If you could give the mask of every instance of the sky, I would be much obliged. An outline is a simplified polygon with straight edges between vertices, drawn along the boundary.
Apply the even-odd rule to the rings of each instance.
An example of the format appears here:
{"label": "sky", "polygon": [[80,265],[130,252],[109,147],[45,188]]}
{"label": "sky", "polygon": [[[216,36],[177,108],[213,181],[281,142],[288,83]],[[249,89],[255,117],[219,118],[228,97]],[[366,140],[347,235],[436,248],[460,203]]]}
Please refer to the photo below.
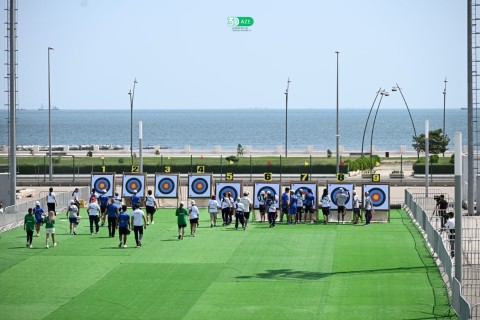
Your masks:
{"label": "sky", "polygon": [[[444,78],[448,78],[446,108],[467,107],[466,1],[452,0],[345,0],[339,1],[315,0],[244,0],[240,1],[202,0],[18,0],[18,102],[20,108],[32,109],[48,105],[48,46],[55,49],[50,52],[51,66],[51,104],[61,109],[130,109],[129,93],[136,78],[134,109],[271,108],[285,108],[285,89],[290,78],[288,108],[336,108],[337,58],[338,58],[339,108],[370,108],[380,86],[390,91],[392,86],[398,83],[410,108],[443,108]],[[227,17],[252,17],[255,23],[246,31],[234,31],[227,23]],[[383,99],[382,108],[399,108],[405,105],[398,91]],[[7,20],[3,12],[2,23]]]}

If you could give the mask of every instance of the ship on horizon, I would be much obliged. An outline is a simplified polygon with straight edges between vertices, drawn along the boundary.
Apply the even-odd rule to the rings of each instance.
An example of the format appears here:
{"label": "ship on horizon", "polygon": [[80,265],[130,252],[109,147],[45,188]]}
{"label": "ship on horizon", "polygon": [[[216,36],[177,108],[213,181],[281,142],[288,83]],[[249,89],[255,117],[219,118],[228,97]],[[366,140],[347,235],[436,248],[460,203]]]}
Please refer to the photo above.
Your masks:
{"label": "ship on horizon", "polygon": [[[37,109],[41,111],[45,110],[48,110],[48,107],[44,107],[42,104],[40,108]],[[53,110],[60,110],[58,107],[54,106],[50,109]]]}

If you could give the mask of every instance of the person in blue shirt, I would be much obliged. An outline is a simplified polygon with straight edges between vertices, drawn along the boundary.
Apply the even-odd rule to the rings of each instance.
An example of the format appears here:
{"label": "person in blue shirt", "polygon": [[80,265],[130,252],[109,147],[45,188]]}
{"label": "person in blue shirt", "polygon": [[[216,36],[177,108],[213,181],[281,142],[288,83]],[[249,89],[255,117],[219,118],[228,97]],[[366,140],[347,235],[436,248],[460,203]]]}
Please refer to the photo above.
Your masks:
{"label": "person in blue shirt", "polygon": [[290,188],[288,187],[286,187],[284,192],[281,197],[281,204],[280,221],[278,222],[283,223],[283,218],[284,214],[287,215],[287,219],[288,221],[289,206],[290,194],[289,196]]}
{"label": "person in blue shirt", "polygon": [[107,194],[107,191],[104,189],[98,199],[99,199],[100,204],[101,220],[101,226],[104,227],[105,225],[106,214],[109,198]]}
{"label": "person in blue shirt", "polygon": [[108,225],[109,237],[114,237],[115,235],[115,231],[117,222],[117,218],[119,211],[120,207],[119,205],[115,203],[115,199],[113,197],[107,207]]}
{"label": "person in blue shirt", "polygon": [[35,206],[33,209],[33,213],[35,217],[35,222],[36,237],[39,237],[40,232],[40,228],[43,223],[43,219],[45,215],[45,212],[41,205],[39,201],[37,201],[35,202]]}
{"label": "person in blue shirt", "polygon": [[141,198],[136,194],[138,193],[137,190],[133,190],[133,195],[131,197],[131,205],[133,210],[135,209],[135,205],[138,205],[136,206],[140,207],[140,202]]}
{"label": "person in blue shirt", "polygon": [[297,196],[293,190],[290,190],[290,196],[288,222],[286,223],[291,224],[295,223],[297,210]]}
{"label": "person in blue shirt", "polygon": [[[118,216],[118,222],[117,222],[119,230],[119,241],[120,239],[119,247],[127,248],[126,247],[127,235],[131,234],[130,233],[130,217],[128,213],[127,212],[127,206],[123,204],[120,212]],[[122,240],[122,235],[123,237],[123,243]]]}
{"label": "person in blue shirt", "polygon": [[315,198],[312,192],[312,190],[308,190],[308,192],[306,196],[305,197],[305,222],[307,218],[307,213],[311,224],[315,222],[315,218],[311,219],[314,214],[314,206]]}

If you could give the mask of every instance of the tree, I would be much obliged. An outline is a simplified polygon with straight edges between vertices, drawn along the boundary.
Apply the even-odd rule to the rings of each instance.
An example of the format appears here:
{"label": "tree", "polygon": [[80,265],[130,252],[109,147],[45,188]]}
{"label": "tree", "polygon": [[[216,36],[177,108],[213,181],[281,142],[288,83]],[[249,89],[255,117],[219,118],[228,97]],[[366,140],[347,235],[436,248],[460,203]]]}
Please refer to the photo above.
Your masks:
{"label": "tree", "polygon": [[[437,129],[435,130],[429,131],[429,153],[434,154],[438,154],[443,153],[449,149],[447,147],[451,139],[446,135],[444,135],[442,129]],[[412,138],[414,143],[412,145],[417,152],[425,152],[425,135],[423,132],[421,135]]]}
{"label": "tree", "polygon": [[240,144],[238,144],[237,147],[237,156],[243,156],[244,149],[242,145]]}

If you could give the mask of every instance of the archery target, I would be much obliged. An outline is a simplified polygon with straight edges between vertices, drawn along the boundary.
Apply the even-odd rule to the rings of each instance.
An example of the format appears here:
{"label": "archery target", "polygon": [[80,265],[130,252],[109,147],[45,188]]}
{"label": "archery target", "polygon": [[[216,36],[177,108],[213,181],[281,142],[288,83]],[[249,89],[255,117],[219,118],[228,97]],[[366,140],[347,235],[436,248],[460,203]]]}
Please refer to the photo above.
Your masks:
{"label": "archery target", "polygon": [[123,180],[122,197],[129,197],[133,195],[135,189],[136,191],[137,189],[137,196],[142,197],[146,196],[145,192],[146,188],[145,183],[145,175],[143,174],[124,174],[123,176]]}
{"label": "archery target", "polygon": [[241,192],[242,184],[239,182],[233,182],[229,181],[231,182],[217,182],[215,187],[217,200],[218,199],[222,199],[224,193],[229,193],[231,194],[233,199],[236,200],[236,199],[241,197]]}
{"label": "archery target", "polygon": [[102,194],[103,189],[107,191],[107,196],[112,197],[114,196],[114,174],[107,174],[104,173],[100,174],[92,174],[91,177],[91,189],[95,189],[95,193]]}
{"label": "archery target", "polygon": [[352,208],[352,203],[351,199],[353,194],[353,184],[327,184],[327,189],[331,199],[332,200],[330,208],[334,210],[338,209],[336,197],[339,192],[340,192],[340,188],[343,188],[345,193],[347,194],[347,197],[345,207],[346,209],[351,210]]}
{"label": "archery target", "polygon": [[290,189],[294,191],[297,196],[301,196],[301,192],[302,193],[306,195],[310,191],[312,191],[313,197],[314,195],[313,209],[316,209],[317,205],[317,184],[313,183],[292,183],[290,187]]}
{"label": "archery target", "polygon": [[160,198],[178,198],[178,175],[155,174],[155,197]]}
{"label": "archery target", "polygon": [[189,175],[188,179],[189,193],[189,198],[211,198],[211,175]]}
{"label": "archery target", "polygon": [[255,183],[254,186],[254,208],[258,209],[259,207],[259,198],[262,191],[266,193],[270,190],[270,193],[274,195],[276,199],[276,207],[279,208],[279,201],[278,201],[280,190],[280,184],[278,183],[267,183],[261,182],[263,183]]}
{"label": "archery target", "polygon": [[[367,185],[366,183],[363,187],[364,192],[368,192],[375,210],[390,210],[390,206],[389,185],[387,184],[383,185],[379,184],[373,184]],[[365,197],[363,193],[363,198]]]}

